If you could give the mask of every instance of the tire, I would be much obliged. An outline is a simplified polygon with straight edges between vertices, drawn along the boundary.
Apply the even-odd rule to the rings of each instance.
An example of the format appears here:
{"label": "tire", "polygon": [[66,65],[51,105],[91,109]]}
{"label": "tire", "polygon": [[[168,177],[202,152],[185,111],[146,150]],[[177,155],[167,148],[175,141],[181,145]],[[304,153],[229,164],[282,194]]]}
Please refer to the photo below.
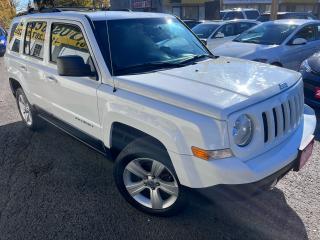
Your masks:
{"label": "tire", "polygon": [[31,105],[28,100],[22,88],[18,88],[16,91],[16,100],[19,112],[22,120],[25,125],[30,129],[34,131],[40,128],[41,124],[41,121],[38,116],[35,110]]}
{"label": "tire", "polygon": [[149,138],[142,138],[134,141],[124,148],[117,158],[114,167],[114,177],[117,188],[128,203],[139,210],[151,215],[166,216],[171,216],[176,214],[183,210],[187,203],[187,189],[181,185],[174,170],[173,166],[166,150],[159,147],[159,143],[156,143]]}

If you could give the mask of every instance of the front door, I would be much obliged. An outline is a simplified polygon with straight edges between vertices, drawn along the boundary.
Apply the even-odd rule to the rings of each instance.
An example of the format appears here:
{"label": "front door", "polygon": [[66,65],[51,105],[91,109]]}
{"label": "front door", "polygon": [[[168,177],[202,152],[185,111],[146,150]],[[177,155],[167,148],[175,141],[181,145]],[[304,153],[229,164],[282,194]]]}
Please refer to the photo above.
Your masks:
{"label": "front door", "polygon": [[96,69],[93,63],[88,43],[81,24],[67,23],[51,23],[50,36],[49,62],[46,74],[45,76],[52,106],[52,112],[56,117],[90,135],[98,139],[101,137],[101,128],[98,111],[97,102],[97,90],[100,85],[99,77],[73,77],[59,76],[57,69],[57,58],[61,56],[81,56],[86,63],[90,64],[92,71]]}

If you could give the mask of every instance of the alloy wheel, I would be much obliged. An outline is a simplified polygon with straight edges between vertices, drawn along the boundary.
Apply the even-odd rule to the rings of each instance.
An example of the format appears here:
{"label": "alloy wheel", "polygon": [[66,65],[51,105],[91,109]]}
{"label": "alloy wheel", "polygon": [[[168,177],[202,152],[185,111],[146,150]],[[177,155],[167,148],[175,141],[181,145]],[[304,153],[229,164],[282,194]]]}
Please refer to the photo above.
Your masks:
{"label": "alloy wheel", "polygon": [[124,170],[123,175],[123,179],[125,187],[128,192],[137,202],[146,207],[159,210],[167,208],[173,205],[176,201],[178,197],[179,191],[179,186],[177,181],[174,176],[166,166],[160,162],[152,159],[146,158],[138,158],[128,163]]}
{"label": "alloy wheel", "polygon": [[26,99],[25,99],[23,95],[19,95],[18,99],[19,107],[20,112],[24,120],[28,126],[31,126],[32,124],[32,115],[30,106]]}

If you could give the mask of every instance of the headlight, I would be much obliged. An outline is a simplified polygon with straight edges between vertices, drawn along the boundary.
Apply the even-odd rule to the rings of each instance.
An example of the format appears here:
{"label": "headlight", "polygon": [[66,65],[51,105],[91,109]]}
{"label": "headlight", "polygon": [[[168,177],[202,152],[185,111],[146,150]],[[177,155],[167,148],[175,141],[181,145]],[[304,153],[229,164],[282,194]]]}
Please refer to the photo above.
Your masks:
{"label": "headlight", "polygon": [[5,45],[6,42],[3,38],[1,41],[0,39],[0,44]]}
{"label": "headlight", "polygon": [[253,123],[249,116],[245,114],[242,114],[235,122],[233,128],[233,133],[234,142],[240,147],[244,147],[248,145],[251,141],[253,136]]}
{"label": "headlight", "polygon": [[306,71],[306,72],[310,73],[312,70],[308,62],[308,60],[304,60],[306,61],[303,61],[302,66],[301,64],[300,72]]}

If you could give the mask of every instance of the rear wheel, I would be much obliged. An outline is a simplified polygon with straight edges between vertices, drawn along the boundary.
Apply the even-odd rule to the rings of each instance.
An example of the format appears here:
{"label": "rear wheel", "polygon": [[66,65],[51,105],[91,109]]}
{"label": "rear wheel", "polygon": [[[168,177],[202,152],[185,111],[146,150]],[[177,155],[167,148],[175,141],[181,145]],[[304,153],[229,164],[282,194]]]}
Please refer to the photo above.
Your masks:
{"label": "rear wheel", "polygon": [[187,201],[186,196],[186,190],[179,182],[169,157],[166,151],[158,148],[145,139],[135,141],[127,146],[119,155],[116,161],[114,172],[114,176],[117,187],[125,199],[133,206],[140,210],[150,214],[166,216],[173,215],[183,209]]}
{"label": "rear wheel", "polygon": [[19,112],[22,119],[25,124],[29,129],[34,130],[38,129],[40,126],[40,120],[36,113],[36,112],[30,104],[24,92],[21,88],[18,88],[16,92],[16,99]]}

